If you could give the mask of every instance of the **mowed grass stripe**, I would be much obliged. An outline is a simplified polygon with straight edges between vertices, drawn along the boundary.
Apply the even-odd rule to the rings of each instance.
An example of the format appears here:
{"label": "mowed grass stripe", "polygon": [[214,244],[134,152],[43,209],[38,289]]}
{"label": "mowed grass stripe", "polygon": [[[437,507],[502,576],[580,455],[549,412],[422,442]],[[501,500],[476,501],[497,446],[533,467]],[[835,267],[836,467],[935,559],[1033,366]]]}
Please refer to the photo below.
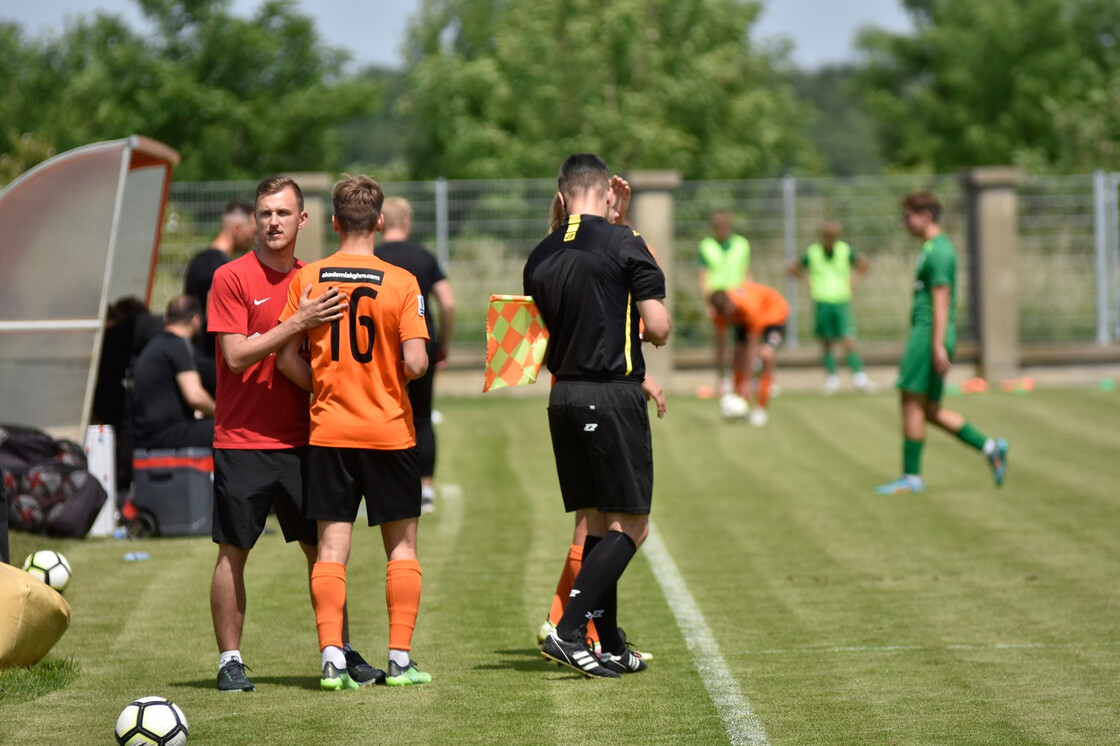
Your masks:
{"label": "mowed grass stripe", "polygon": [[[1117,492],[1120,396],[1093,391],[1041,391],[1025,396],[993,394],[947,400],[985,431],[1012,441],[1012,472],[1006,488],[995,490],[983,459],[943,433],[930,432],[926,453],[927,493],[882,499],[870,489],[897,474],[901,450],[897,396],[785,396],[775,401],[767,428],[722,424],[715,403],[674,397],[666,420],[654,422],[656,469],[654,521],[729,668],[773,744],[1096,744],[1113,742],[1120,729],[1120,643],[1114,621],[1120,614],[1115,586],[1120,515]],[[447,509],[422,519],[420,549],[426,578],[414,654],[437,678],[430,687],[326,695],[317,691],[317,647],[301,553],[274,534],[263,537],[249,562],[249,615],[243,648],[261,690],[251,695],[220,695],[212,686],[216,667],[207,592],[216,552],[205,538],[148,542],[60,541],[13,534],[15,559],[37,548],[59,548],[72,560],[74,624],[51,655],[76,659],[80,673],[65,689],[20,705],[0,704],[0,743],[106,742],[119,708],[138,694],[164,694],[183,704],[192,725],[191,744],[306,743],[328,740],[487,743],[625,742],[630,743],[720,743],[729,740],[643,552],[633,560],[620,589],[623,625],[638,647],[656,653],[649,672],[616,681],[586,681],[540,660],[532,635],[545,613],[570,539],[571,519],[562,512],[542,399],[508,399],[442,400],[440,482],[462,488],[461,513]],[[382,664],[385,644],[384,559],[377,530],[356,530],[351,611],[355,641],[371,661]],[[153,561],[126,565],[120,557],[131,548],[152,551]]]}
{"label": "mowed grass stripe", "polygon": [[[803,579],[814,585],[828,585],[840,581],[842,601],[852,608],[852,621],[857,621],[862,614],[876,620],[891,619],[892,613],[883,614],[884,606],[879,602],[869,609],[856,601],[849,581],[862,579],[883,585],[889,599],[900,592],[915,593],[915,584],[927,586],[918,594],[919,601],[924,596],[929,598],[893,627],[895,632],[915,629],[922,630],[921,619],[931,610],[936,611],[943,595],[951,587],[941,578],[935,582],[932,575],[925,579],[911,575],[911,568],[904,565],[905,573],[869,575],[867,565],[860,561],[861,546],[867,546],[867,536],[876,541],[869,551],[883,559],[907,562],[918,567],[941,554],[968,550],[969,541],[963,541],[956,535],[963,529],[975,540],[983,531],[938,506],[929,492],[913,505],[886,502],[870,494],[871,485],[864,483],[848,495],[845,486],[839,485],[831,489],[826,500],[819,502],[805,498],[806,494],[813,494],[812,481],[804,478],[807,463],[815,463],[814,454],[820,453],[823,461],[828,453],[827,443],[805,439],[802,433],[796,433],[797,450],[806,456],[801,460],[783,463],[778,450],[790,451],[790,439],[783,437],[784,443],[779,449],[771,449],[765,439],[754,441],[749,452],[734,442],[737,437],[755,437],[724,428],[725,441],[718,446],[743,463],[757,463],[761,472],[746,470],[736,485],[762,482],[765,486],[757,491],[778,497],[763,501],[760,521],[765,523],[773,538],[768,545],[792,565],[790,552],[781,553],[774,545],[783,542],[796,547],[802,561],[814,555],[806,551],[806,546],[820,545],[830,552],[830,542],[836,542],[840,556],[820,566],[815,577]],[[818,436],[823,441],[836,438],[831,433],[845,432],[844,444],[859,441],[865,451],[873,451],[876,442],[896,452],[898,448],[897,430],[887,431],[887,436],[878,436],[873,432],[852,432],[849,428],[853,417],[844,417],[844,423],[829,423],[819,410],[804,419],[824,425],[828,438]],[[962,569],[956,574],[965,580],[961,589],[953,591],[961,596],[959,603],[951,605],[940,617],[953,622],[954,608],[959,613],[961,606],[983,608],[990,585],[986,579],[979,587],[969,588],[968,570]],[[849,524],[850,515],[862,512],[874,509],[887,515],[894,514],[895,525],[881,537],[875,532],[868,533],[868,522]],[[799,519],[802,531],[812,539],[806,543],[783,533],[783,525],[773,519],[784,517],[774,508],[778,504],[792,514],[807,513]],[[977,456],[965,453],[972,458],[955,466],[980,479],[987,479],[986,466]],[[721,513],[729,522],[742,511],[741,503],[751,497],[741,488],[736,500],[741,504]],[[1013,739],[1019,729],[1008,723],[1002,729],[1004,735]],[[982,486],[988,500],[1000,495],[983,481]],[[834,625],[842,611],[833,609],[829,619]],[[844,627],[830,626],[822,635],[835,634]],[[780,742],[780,729],[771,728],[771,736]],[[953,566],[943,563],[934,567],[942,572]],[[998,619],[1002,614],[996,612],[992,624],[999,630]],[[760,699],[757,706],[765,713],[766,700]],[[882,635],[883,629],[868,629],[872,635]],[[713,504],[711,490],[703,504]],[[695,446],[706,450],[710,443],[700,442]],[[998,713],[989,712],[987,716],[998,722]],[[888,634],[886,640],[896,642],[901,638]],[[936,632],[940,624],[929,625],[929,632]],[[821,596],[819,589],[811,588],[814,598]],[[767,482],[770,473],[776,473],[780,477]],[[946,439],[952,448],[961,449],[960,445]],[[793,486],[798,492],[789,495],[788,486]],[[837,575],[829,575],[846,567],[850,569]],[[1022,608],[1030,609],[1033,602],[1027,601]],[[969,496],[969,504],[976,503],[976,497]],[[843,468],[837,465],[836,471],[842,476]],[[1015,397],[1020,407],[1025,399]],[[715,428],[720,427],[710,413]],[[814,409],[828,411],[828,406]],[[900,536],[898,528],[907,529]],[[976,615],[981,622],[985,615]],[[962,627],[959,623],[949,629]],[[751,526],[743,526],[748,533]]]}
{"label": "mowed grass stripe", "polygon": [[755,715],[751,704],[743,695],[720,650],[719,645],[663,542],[655,523],[650,523],[648,538],[644,545],[647,558],[684,637],[695,666],[724,724],[729,740],[732,745],[769,746],[769,741],[764,727]]}
{"label": "mowed grass stripe", "polygon": [[[980,494],[963,496],[958,494],[952,499],[945,503],[951,512],[960,512],[953,510],[960,506],[968,506],[976,509],[968,511],[983,514],[985,506],[988,510],[1001,511],[1005,509],[1001,506],[1007,504],[1002,501],[993,503],[986,499],[995,496],[1008,496],[1007,492],[1001,493],[993,491],[987,495]],[[1025,612],[1028,617],[1034,607],[1033,603],[1027,604],[1025,608],[1016,609],[1014,614],[1008,611],[999,612],[989,601],[988,608],[994,617],[1022,620]],[[967,519],[961,520],[959,516],[947,518],[951,520],[959,520],[961,528],[954,532],[957,534],[967,531],[976,534],[976,527]],[[1003,552],[1009,556],[1014,556],[1018,547],[1002,547],[997,534],[995,543],[989,540],[988,545],[995,544],[991,549]],[[972,598],[992,593],[993,588],[982,587],[973,589]],[[963,460],[957,463],[961,468],[973,469],[975,464],[975,458],[967,462]],[[995,578],[993,585],[997,593],[1002,589],[1003,578]],[[967,585],[977,585],[976,581],[967,576],[960,578]],[[1030,562],[1021,557],[1019,562]],[[934,498],[927,493],[925,497]],[[987,581],[980,581],[980,585]]]}
{"label": "mowed grass stripe", "polygon": [[[432,557],[432,572],[425,571],[425,597],[417,630],[426,626],[424,643],[429,661],[425,666],[436,678],[431,689],[435,701],[423,713],[424,724],[408,731],[424,742],[486,742],[495,732],[494,724],[516,720],[528,743],[544,742],[550,731],[550,700],[546,691],[523,686],[515,699],[508,696],[533,663],[518,611],[526,594],[523,576],[517,569],[528,549],[532,534],[532,514],[527,496],[519,487],[516,472],[520,465],[509,458],[510,442],[516,440],[508,421],[478,417],[480,410],[451,401],[439,403],[445,422],[436,430],[439,443],[438,481],[457,484],[462,493],[461,515],[449,514],[439,504],[434,515],[420,521],[456,519],[461,526],[453,537],[434,531],[422,537],[421,558]],[[512,639],[519,639],[523,646],[509,644]]]}

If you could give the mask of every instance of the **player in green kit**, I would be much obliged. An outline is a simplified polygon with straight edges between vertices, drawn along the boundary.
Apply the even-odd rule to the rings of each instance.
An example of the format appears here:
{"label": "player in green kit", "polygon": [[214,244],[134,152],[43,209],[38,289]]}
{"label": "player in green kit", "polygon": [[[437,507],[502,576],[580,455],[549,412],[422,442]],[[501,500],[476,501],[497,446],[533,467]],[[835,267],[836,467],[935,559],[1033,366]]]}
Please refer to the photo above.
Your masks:
{"label": "player in green kit", "polygon": [[840,228],[838,223],[829,221],[822,228],[822,240],[809,246],[800,259],[789,266],[788,274],[800,278],[807,277],[815,307],[815,334],[821,341],[826,374],[825,393],[836,393],[840,385],[833,345],[839,342],[845,353],[852,375],[853,384],[859,391],[870,392],[871,388],[861,360],[854,348],[856,329],[851,309],[852,288],[868,272],[869,260],[865,254],[859,253],[844,241],[839,240]]}
{"label": "player in green kit", "polygon": [[903,460],[903,475],[893,482],[877,487],[876,492],[884,495],[922,491],[925,485],[921,475],[921,457],[927,421],[958,437],[961,441],[984,454],[989,462],[997,487],[1003,484],[1007,469],[1008,444],[1005,440],[989,438],[975,428],[960,414],[941,407],[944,380],[951,367],[951,356],[956,343],[955,307],[957,258],[954,246],[942,232],[938,223],[941,207],[936,197],[928,192],[915,192],[902,199],[903,219],[908,233],[925,241],[917,261],[911,327],[901,364],[897,386],[900,390],[904,437]]}

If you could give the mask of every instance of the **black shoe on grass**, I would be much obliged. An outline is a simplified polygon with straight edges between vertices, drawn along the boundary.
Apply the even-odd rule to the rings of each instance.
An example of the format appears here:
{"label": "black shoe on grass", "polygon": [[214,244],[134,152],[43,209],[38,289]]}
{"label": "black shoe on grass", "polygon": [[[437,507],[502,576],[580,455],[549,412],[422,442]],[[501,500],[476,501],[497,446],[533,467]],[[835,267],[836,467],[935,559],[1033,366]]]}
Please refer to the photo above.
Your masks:
{"label": "black shoe on grass", "polygon": [[600,664],[605,668],[620,674],[624,674],[640,672],[647,669],[648,665],[639,654],[626,648],[623,653],[616,655],[609,653],[603,653],[599,659]]}
{"label": "black shoe on grass", "polygon": [[351,679],[362,686],[377,685],[385,684],[386,678],[386,672],[367,663],[357,651],[352,650],[344,650],[347,672]]}
{"label": "black shoe on grass", "polygon": [[227,692],[255,691],[255,687],[245,674],[246,666],[239,660],[235,658],[226,663],[220,670],[217,677],[217,687],[220,692]]}
{"label": "black shoe on grass", "polygon": [[589,678],[619,678],[620,674],[601,665],[591,649],[584,640],[572,641],[562,640],[554,629],[546,638],[541,647],[541,654],[545,657],[556,662],[561,665],[566,666]]}

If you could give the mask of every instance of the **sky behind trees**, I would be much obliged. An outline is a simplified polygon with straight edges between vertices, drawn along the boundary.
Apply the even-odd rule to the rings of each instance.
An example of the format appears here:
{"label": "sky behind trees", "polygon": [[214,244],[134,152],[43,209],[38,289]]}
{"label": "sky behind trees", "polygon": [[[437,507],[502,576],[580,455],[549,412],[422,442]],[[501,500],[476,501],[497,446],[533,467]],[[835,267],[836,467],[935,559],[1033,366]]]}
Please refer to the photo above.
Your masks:
{"label": "sky behind trees", "polygon": [[[855,52],[852,43],[858,30],[867,24],[897,32],[911,30],[911,25],[898,0],[764,0],[764,9],[756,29],[758,38],[787,37],[793,44],[792,59],[800,67],[810,69],[853,60]],[[298,0],[295,4],[301,12],[313,18],[318,31],[328,43],[346,49],[359,65],[373,64],[388,67],[400,67],[402,63],[401,47],[406,35],[408,19],[420,5],[419,0]],[[67,15],[90,14],[98,10],[121,14],[130,25],[140,25],[142,17],[133,0],[37,0],[25,3],[6,3],[0,11],[0,19],[18,22],[30,34],[61,32]],[[262,0],[233,0],[234,13],[246,18],[261,5]]]}

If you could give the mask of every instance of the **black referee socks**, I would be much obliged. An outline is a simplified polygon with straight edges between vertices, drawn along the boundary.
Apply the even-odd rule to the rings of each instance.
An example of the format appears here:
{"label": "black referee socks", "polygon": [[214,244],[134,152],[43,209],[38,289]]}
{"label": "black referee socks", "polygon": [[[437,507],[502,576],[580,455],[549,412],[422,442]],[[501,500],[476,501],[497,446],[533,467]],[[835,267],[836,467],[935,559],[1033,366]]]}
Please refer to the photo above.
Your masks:
{"label": "black referee socks", "polygon": [[[575,580],[565,611],[557,626],[557,635],[566,640],[578,640],[581,628],[589,617],[594,618],[603,650],[614,652],[622,644],[617,631],[617,583],[637,549],[632,539],[623,532],[610,531],[598,543],[586,542],[581,569]],[[593,544],[589,554],[588,543]]]}

